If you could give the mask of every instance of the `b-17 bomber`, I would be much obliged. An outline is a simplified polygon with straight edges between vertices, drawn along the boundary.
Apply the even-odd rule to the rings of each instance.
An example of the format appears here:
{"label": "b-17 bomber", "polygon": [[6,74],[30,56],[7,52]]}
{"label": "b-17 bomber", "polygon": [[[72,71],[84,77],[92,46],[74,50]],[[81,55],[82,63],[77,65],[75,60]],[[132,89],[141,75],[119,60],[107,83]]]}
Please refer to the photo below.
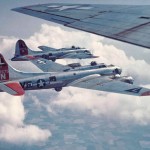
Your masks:
{"label": "b-17 bomber", "polygon": [[[65,72],[61,71],[53,72],[42,72],[32,73],[19,71],[15,69],[8,64],[4,58],[2,54],[0,54],[0,92],[6,92],[12,95],[19,96],[24,95],[26,90],[33,90],[50,89],[54,89],[59,92],[60,91],[65,87],[69,86],[88,89],[102,91],[118,93],[129,95],[140,96],[146,96],[150,95],[150,89],[138,86],[133,84],[133,78],[129,76],[120,76],[115,70],[120,68],[115,66],[105,67],[93,69],[85,70],[78,70]],[[53,64],[50,66],[52,66],[60,65],[54,62],[50,61],[48,62]],[[39,58],[33,57],[32,56],[32,60],[40,61],[39,60]],[[50,65],[45,63],[45,67],[46,66]],[[45,59],[45,61],[49,61],[47,60]]]}
{"label": "b-17 bomber", "polygon": [[29,57],[33,56],[38,58],[42,58],[54,61],[57,59],[62,59],[66,58],[75,59],[83,59],[92,58],[96,58],[99,56],[94,56],[88,49],[84,48],[77,47],[73,46],[70,48],[65,48],[57,49],[45,46],[39,46],[39,48],[43,51],[34,51],[27,47],[26,43],[22,40],[18,40],[16,44],[15,54],[14,57],[10,60],[14,61],[18,61],[23,60],[21,61],[25,61],[29,60],[27,59],[28,55]]}

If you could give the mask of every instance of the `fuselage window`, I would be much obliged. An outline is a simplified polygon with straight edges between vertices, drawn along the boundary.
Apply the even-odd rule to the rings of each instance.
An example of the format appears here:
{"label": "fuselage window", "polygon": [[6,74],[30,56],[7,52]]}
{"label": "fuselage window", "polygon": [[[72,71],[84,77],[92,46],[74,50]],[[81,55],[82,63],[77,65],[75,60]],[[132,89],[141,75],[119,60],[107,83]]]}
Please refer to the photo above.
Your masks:
{"label": "fuselage window", "polygon": [[56,77],[54,76],[52,76],[48,78],[50,79],[48,80],[52,81],[56,81]]}

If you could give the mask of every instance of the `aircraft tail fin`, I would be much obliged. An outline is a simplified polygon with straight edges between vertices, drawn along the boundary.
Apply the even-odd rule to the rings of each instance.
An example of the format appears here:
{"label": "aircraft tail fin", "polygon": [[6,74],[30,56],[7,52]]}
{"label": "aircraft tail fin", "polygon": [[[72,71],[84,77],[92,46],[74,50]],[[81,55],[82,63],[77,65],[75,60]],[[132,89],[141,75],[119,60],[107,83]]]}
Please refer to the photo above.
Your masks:
{"label": "aircraft tail fin", "polygon": [[8,64],[4,58],[2,54],[0,54],[0,82],[12,81],[15,80],[25,78],[30,76],[30,74],[24,73],[20,71],[17,70]]}
{"label": "aircraft tail fin", "polygon": [[24,75],[20,75],[22,74],[16,70],[9,65],[4,58],[2,54],[0,54],[0,89],[3,91],[8,93],[12,95],[16,95],[19,96],[24,94],[24,91],[19,82],[13,81],[15,80],[19,77],[20,77]]}
{"label": "aircraft tail fin", "polygon": [[9,76],[9,66],[2,55],[0,53],[0,82],[8,81],[10,77]]}
{"label": "aircraft tail fin", "polygon": [[21,56],[28,55],[29,54],[27,45],[26,44],[23,40],[18,40],[16,44],[15,52],[15,56]]}
{"label": "aircraft tail fin", "polygon": [[24,56],[26,56],[34,53],[31,49],[30,50],[24,41],[20,39],[20,40],[17,41],[16,44],[14,57],[10,60],[14,61],[18,61],[16,60],[20,61],[19,57]]}

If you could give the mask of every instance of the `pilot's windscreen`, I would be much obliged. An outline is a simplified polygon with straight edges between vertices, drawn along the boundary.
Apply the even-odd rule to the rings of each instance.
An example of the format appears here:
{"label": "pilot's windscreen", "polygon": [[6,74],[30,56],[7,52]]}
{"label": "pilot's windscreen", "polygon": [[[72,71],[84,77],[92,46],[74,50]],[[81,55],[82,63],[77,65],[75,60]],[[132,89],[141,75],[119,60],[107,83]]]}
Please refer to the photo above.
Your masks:
{"label": "pilot's windscreen", "polygon": [[90,53],[90,51],[86,50],[85,49],[84,53]]}
{"label": "pilot's windscreen", "polygon": [[99,68],[106,68],[106,65],[99,65]]}
{"label": "pilot's windscreen", "polygon": [[115,65],[110,64],[112,65],[108,65],[108,67],[113,67]]}

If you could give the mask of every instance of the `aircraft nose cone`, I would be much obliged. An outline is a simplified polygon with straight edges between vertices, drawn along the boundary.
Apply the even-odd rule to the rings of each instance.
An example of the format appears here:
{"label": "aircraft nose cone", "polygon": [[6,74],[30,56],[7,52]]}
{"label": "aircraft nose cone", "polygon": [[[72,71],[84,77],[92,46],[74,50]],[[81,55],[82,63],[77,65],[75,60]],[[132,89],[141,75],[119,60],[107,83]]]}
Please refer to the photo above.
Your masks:
{"label": "aircraft nose cone", "polygon": [[100,56],[92,56],[92,58],[98,58]]}

